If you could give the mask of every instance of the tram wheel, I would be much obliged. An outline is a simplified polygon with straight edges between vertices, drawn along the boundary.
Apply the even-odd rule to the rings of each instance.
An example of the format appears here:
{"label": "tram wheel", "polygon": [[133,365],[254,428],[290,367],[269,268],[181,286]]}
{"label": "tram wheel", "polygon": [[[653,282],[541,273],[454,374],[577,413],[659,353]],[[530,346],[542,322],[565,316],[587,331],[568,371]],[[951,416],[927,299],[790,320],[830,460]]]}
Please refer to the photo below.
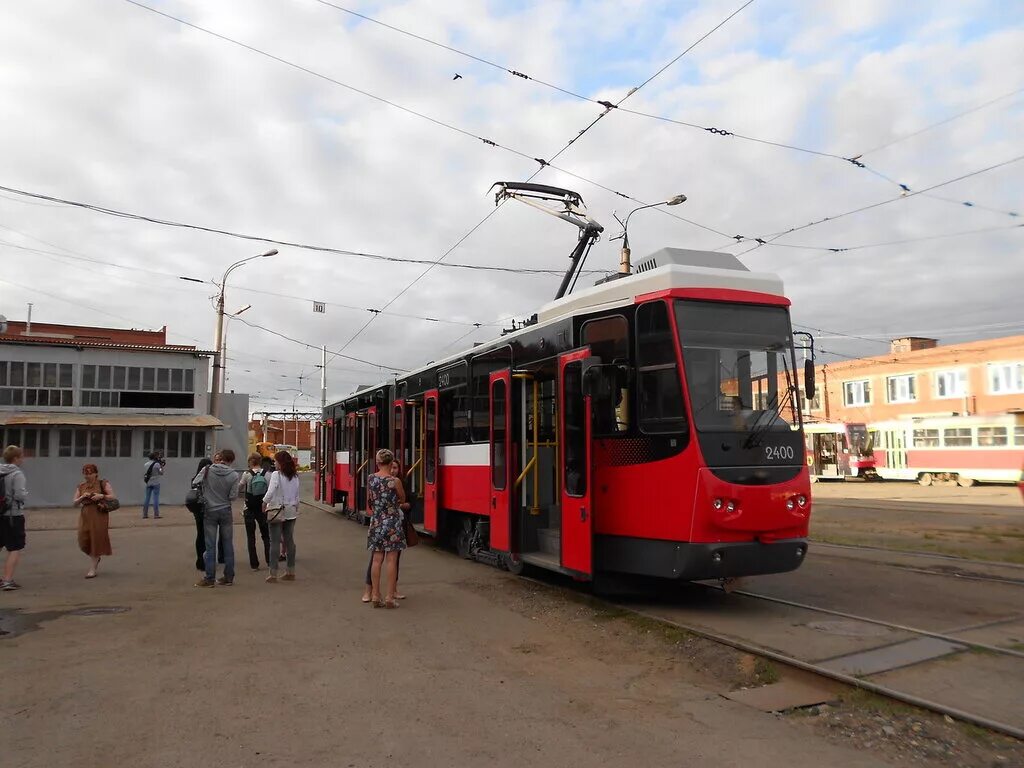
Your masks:
{"label": "tram wheel", "polygon": [[456,539],[456,547],[458,555],[464,559],[471,559],[472,527],[472,521],[468,518],[462,518]]}
{"label": "tram wheel", "polygon": [[934,476],[930,473],[926,472],[921,474],[918,478],[918,483],[922,486],[931,486],[934,481]]}
{"label": "tram wheel", "polygon": [[517,555],[513,555],[508,553],[502,553],[501,560],[503,567],[508,571],[514,575],[521,575],[524,569],[525,565],[524,561]]}
{"label": "tram wheel", "polygon": [[974,486],[977,482],[975,479],[958,475],[956,482],[961,487],[968,488]]}

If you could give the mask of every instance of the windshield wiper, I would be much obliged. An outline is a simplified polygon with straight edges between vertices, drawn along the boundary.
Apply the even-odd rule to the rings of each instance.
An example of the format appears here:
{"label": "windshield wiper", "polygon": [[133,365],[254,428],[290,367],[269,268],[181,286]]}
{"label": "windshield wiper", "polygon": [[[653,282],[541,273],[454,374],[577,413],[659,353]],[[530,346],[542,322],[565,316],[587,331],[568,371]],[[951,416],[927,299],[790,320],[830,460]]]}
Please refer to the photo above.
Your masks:
{"label": "windshield wiper", "polygon": [[[788,404],[793,402],[794,388],[793,381],[785,354],[781,354],[786,380],[786,393],[782,399],[776,397],[776,403],[771,411],[771,415],[761,424],[762,418],[769,412],[767,408],[760,411],[751,428],[750,433],[744,443],[744,449],[761,445],[760,440],[771,428],[784,411]],[[776,345],[765,350],[769,352],[781,350],[781,345]]]}

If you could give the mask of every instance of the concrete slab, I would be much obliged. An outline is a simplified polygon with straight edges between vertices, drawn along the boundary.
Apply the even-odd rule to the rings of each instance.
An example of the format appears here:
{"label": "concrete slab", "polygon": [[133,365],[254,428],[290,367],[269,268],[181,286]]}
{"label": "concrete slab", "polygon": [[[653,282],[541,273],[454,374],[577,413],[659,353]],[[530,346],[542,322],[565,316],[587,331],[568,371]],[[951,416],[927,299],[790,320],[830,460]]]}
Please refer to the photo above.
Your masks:
{"label": "concrete slab", "polygon": [[922,638],[817,662],[822,667],[847,674],[858,676],[871,675],[913,665],[966,650],[967,646],[929,637]]}
{"label": "concrete slab", "polygon": [[776,712],[825,703],[834,700],[838,690],[823,679],[807,678],[788,678],[777,683],[756,688],[737,690],[724,694],[726,698],[745,704],[765,712]]}

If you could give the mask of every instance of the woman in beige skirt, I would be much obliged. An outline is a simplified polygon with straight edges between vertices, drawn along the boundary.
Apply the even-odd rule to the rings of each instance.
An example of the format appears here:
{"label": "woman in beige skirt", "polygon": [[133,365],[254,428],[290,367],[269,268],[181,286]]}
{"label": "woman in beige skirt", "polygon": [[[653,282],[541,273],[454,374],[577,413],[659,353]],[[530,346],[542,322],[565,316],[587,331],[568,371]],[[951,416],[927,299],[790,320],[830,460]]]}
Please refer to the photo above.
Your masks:
{"label": "woman in beige skirt", "polygon": [[100,510],[99,503],[116,497],[109,482],[99,478],[98,467],[94,464],[85,464],[82,470],[85,481],[78,485],[73,504],[81,507],[78,531],[78,541],[80,549],[92,559],[91,567],[84,578],[90,579],[95,577],[101,557],[113,555],[109,535],[109,513]]}

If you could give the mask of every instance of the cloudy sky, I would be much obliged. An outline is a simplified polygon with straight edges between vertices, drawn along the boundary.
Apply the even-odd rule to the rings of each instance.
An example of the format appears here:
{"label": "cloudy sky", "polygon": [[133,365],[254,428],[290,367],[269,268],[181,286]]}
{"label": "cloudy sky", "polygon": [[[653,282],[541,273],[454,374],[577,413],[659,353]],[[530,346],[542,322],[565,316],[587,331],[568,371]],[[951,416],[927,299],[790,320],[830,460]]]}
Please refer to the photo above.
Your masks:
{"label": "cloudy sky", "polygon": [[[492,181],[527,179],[604,110],[592,100],[618,102],[740,7],[744,0],[642,1],[371,2],[332,0],[338,5],[577,94],[540,85],[313,0],[144,0],[146,5],[311,71],[302,70],[122,0],[39,0],[0,7],[0,185],[170,221],[388,257],[561,271],[576,238],[572,227],[518,204],[504,205],[451,251],[493,208]],[[858,157],[868,167],[616,110],[601,120],[535,179],[578,190],[606,231],[587,267],[612,270],[618,259],[614,213],[644,203],[686,193],[684,206],[640,213],[631,221],[631,244],[636,257],[666,245],[743,253],[752,242],[727,245],[732,234],[767,239],[794,227],[881,202],[885,204],[782,236],[742,257],[751,269],[781,272],[794,303],[794,323],[821,329],[819,346],[840,355],[884,353],[887,337],[919,333],[954,342],[1023,332],[1024,217],[1024,164],[1024,143],[1024,6],[1000,1],[756,0],[621,104],[630,110],[842,157]],[[553,295],[560,276],[434,268],[279,246],[279,255],[243,266],[229,280],[228,311],[253,306],[229,327],[229,388],[253,393],[253,408],[317,405],[319,352],[239,322],[245,320],[333,353],[328,370],[331,397],[378,379],[379,369],[410,368],[495,334],[505,318],[528,316]],[[262,243],[106,215],[0,191],[0,313],[21,320],[30,301],[37,321],[168,328],[171,341],[212,347],[212,287],[177,278],[219,279],[227,265],[268,248]],[[1002,167],[901,199],[899,183],[916,192],[1003,163]],[[975,111],[920,134],[916,131],[977,107]],[[313,314],[312,300],[327,301],[326,314]],[[826,250],[907,241],[837,253]]]}

